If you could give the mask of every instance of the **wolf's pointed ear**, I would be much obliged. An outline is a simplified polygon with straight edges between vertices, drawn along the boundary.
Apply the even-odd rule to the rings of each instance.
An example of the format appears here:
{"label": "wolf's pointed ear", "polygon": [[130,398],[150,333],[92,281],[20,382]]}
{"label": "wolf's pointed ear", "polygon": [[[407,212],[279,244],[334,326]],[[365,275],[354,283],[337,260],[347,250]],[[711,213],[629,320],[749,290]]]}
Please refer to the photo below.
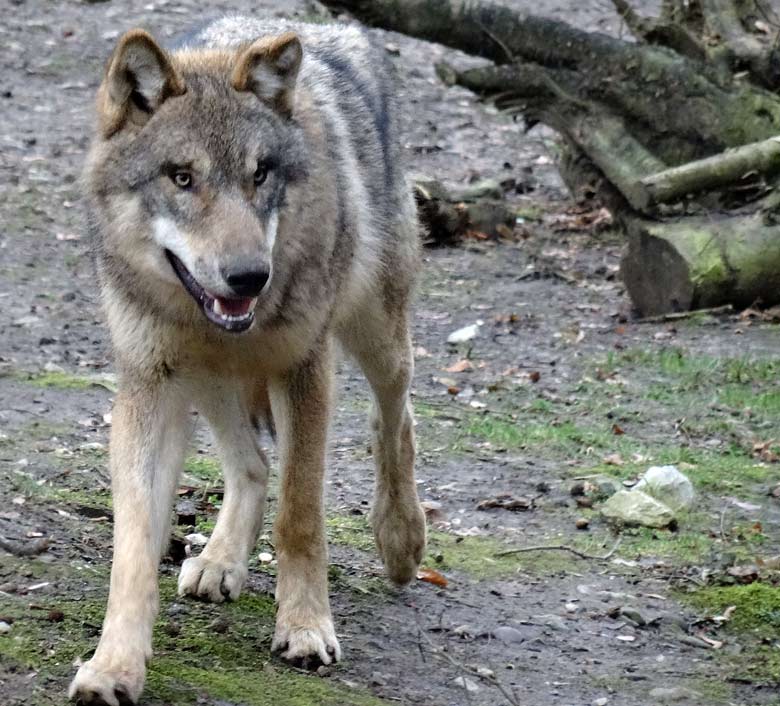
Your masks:
{"label": "wolf's pointed ear", "polygon": [[237,91],[250,91],[284,115],[289,117],[292,113],[293,95],[296,80],[303,54],[301,42],[295,33],[289,32],[277,36],[260,38],[240,53],[231,77],[231,84]]}
{"label": "wolf's pointed ear", "polygon": [[150,34],[138,28],[125,33],[119,41],[109,62],[98,96],[98,110],[102,131],[105,137],[109,137],[129,122],[142,126],[167,97],[183,94],[186,90],[183,80],[173,65],[169,56],[155,41]]}

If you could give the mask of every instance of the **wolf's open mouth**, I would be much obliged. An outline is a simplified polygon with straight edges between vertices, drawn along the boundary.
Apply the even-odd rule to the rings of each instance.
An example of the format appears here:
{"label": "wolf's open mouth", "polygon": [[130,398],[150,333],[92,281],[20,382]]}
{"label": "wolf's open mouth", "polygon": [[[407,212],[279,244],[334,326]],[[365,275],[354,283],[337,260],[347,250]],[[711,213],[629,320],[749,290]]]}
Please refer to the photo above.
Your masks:
{"label": "wolf's open mouth", "polygon": [[205,315],[211,322],[228,331],[237,333],[245,331],[253,324],[255,316],[254,309],[258,298],[241,297],[227,298],[210,294],[201,286],[175,254],[166,249],[165,253],[172,267],[187,291],[200,306]]}

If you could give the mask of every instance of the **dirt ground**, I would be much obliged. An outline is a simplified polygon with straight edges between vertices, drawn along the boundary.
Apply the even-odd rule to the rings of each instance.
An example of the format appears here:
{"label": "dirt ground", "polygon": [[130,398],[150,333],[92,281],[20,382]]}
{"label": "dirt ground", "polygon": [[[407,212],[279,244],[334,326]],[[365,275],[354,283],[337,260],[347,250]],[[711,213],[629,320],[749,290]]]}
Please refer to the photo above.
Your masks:
{"label": "dirt ground", "polygon": [[[341,367],[338,412],[333,423],[328,490],[332,601],[345,661],[313,675],[289,668],[270,654],[274,571],[272,538],[263,536],[251,561],[249,585],[237,604],[213,606],[175,598],[175,578],[192,534],[209,535],[221,500],[221,479],[209,435],[200,427],[180,485],[171,548],[161,568],[162,602],[144,704],[272,706],[422,704],[431,706],[717,704],[777,704],[780,681],[780,491],[775,438],[780,417],[778,324],[760,315],[699,316],[673,323],[636,322],[618,275],[621,239],[570,201],[555,171],[554,135],[539,127],[528,133],[463,90],[446,88],[436,79],[431,63],[446,56],[455,63],[469,60],[437,46],[385,34],[381,40],[396,45],[404,108],[404,143],[411,168],[459,186],[483,177],[505,182],[518,213],[517,237],[500,242],[473,239],[456,248],[427,251],[414,324],[417,364],[414,398],[419,444],[419,491],[431,517],[431,544],[425,563],[447,586],[421,580],[400,592],[386,584],[366,527],[373,476],[367,429],[368,396],[357,370],[346,361]],[[0,670],[0,703],[30,706],[63,703],[69,679],[96,644],[107,588],[111,542],[111,512],[105,451],[115,382],[78,200],[78,177],[90,132],[92,99],[104,61],[121,31],[140,24],[163,39],[222,11],[312,17],[306,2],[212,2],[165,0],[98,3],[0,0],[0,519]],[[673,463],[694,481],[696,507],[680,518],[678,530],[614,530],[571,489],[584,478],[630,484],[652,464]],[[609,2],[512,2],[592,30],[621,32]],[[529,506],[523,510],[478,507],[504,493]],[[476,338],[459,346],[446,343],[450,332],[478,323]],[[506,549],[565,544],[588,556],[553,549],[498,556]]]}

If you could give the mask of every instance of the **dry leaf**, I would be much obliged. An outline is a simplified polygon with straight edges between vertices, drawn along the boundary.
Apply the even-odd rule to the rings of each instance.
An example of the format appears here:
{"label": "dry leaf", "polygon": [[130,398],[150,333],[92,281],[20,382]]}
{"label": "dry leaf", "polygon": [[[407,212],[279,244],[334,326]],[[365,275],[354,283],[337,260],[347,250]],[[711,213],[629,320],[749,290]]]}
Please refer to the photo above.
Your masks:
{"label": "dry leaf", "polygon": [[541,377],[541,373],[538,371],[533,371],[529,373],[529,380],[533,383],[538,383]]}
{"label": "dry leaf", "polygon": [[697,637],[704,642],[714,649],[719,649],[724,645],[723,641],[713,639],[702,633],[698,633]]}
{"label": "dry leaf", "polygon": [[435,570],[426,568],[421,568],[417,574],[417,579],[423,581],[424,581],[443,588],[447,587],[448,581],[441,573]]}
{"label": "dry leaf", "polygon": [[613,424],[612,431],[614,435],[621,435],[625,434],[624,430],[617,424]]}
{"label": "dry leaf", "polygon": [[445,370],[450,373],[458,373],[467,371],[473,369],[473,365],[470,360],[466,359],[462,359],[447,367]]}

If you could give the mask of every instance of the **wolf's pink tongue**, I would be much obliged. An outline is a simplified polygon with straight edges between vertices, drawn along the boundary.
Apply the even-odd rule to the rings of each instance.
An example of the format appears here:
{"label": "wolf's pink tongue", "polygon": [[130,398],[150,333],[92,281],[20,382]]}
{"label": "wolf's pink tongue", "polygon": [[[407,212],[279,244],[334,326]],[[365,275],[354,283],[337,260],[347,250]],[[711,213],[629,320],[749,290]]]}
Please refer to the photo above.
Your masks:
{"label": "wolf's pink tongue", "polygon": [[227,316],[242,316],[248,313],[254,301],[252,298],[232,298],[228,299],[219,297],[214,298],[218,304],[218,313]]}

